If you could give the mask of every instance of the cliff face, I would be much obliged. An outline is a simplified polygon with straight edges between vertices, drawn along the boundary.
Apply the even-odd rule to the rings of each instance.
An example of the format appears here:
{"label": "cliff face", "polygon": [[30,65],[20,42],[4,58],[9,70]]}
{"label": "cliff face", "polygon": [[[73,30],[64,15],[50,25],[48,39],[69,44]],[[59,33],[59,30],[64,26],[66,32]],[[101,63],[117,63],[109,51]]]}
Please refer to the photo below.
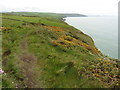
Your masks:
{"label": "cliff face", "polygon": [[103,88],[101,87],[107,88],[111,87],[113,88],[117,88],[120,86],[119,81],[120,81],[119,72],[120,69],[118,60],[112,59],[108,57],[103,55],[95,46],[93,41],[92,38],[82,32],[71,26],[70,26],[61,20],[61,15],[48,14],[42,15],[44,14],[38,14],[35,16],[31,15],[30,13],[26,15],[23,16],[22,13],[17,13],[17,15],[13,14],[3,14],[3,23],[1,29],[1,30],[3,37],[2,45],[3,49],[3,61],[2,59],[4,73],[3,76],[3,87],[10,87],[15,88],[13,87],[21,88],[19,87],[38,88]]}

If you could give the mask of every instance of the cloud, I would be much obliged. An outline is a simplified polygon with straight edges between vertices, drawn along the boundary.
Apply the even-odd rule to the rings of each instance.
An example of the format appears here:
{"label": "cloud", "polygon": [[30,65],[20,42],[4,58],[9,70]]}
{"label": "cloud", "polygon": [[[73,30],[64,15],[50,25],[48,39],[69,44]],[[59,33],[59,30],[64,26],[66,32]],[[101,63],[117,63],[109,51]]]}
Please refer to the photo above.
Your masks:
{"label": "cloud", "polygon": [[117,5],[119,0],[2,0],[2,3],[0,3],[1,8],[2,6],[2,11],[27,11],[48,12],[57,12],[70,13],[74,12],[75,13],[92,14],[101,14],[99,15],[105,14],[116,15],[117,13],[117,9],[118,5]]}

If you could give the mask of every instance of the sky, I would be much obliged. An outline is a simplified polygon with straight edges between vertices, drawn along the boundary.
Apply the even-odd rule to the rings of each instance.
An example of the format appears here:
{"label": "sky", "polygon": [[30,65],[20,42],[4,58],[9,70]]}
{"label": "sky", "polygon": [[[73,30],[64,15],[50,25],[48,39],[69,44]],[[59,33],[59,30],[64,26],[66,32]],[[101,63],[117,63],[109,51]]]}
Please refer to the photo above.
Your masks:
{"label": "sky", "polygon": [[0,9],[1,12],[6,12],[17,11],[21,11],[38,12],[46,12],[63,13],[76,13],[88,15],[117,15],[118,13],[118,4],[119,0],[2,0],[0,4],[1,8]]}

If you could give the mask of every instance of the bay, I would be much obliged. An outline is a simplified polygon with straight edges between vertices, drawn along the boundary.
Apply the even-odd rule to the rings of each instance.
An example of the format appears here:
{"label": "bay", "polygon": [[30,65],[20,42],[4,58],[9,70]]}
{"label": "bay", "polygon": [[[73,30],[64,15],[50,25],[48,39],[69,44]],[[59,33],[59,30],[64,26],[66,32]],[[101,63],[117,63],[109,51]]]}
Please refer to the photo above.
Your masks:
{"label": "bay", "polygon": [[93,41],[94,39],[95,45],[103,54],[104,54],[110,57],[118,59],[118,18],[116,17],[109,16],[111,17],[67,17],[65,22],[72,26],[73,26],[78,29],[80,30],[91,37],[92,37]]}

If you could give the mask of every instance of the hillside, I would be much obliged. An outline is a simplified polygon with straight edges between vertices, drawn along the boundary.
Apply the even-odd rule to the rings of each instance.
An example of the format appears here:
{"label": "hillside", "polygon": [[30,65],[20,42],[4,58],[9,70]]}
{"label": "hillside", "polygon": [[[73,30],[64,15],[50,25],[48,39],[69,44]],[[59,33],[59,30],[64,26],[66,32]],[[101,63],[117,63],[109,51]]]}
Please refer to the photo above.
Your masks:
{"label": "hillside", "polygon": [[66,14],[68,13],[65,14],[66,13],[60,14],[60,15],[67,17],[87,17],[87,15],[80,14],[72,13]]}
{"label": "hillside", "polygon": [[71,26],[70,26],[62,20],[62,16],[58,14],[52,14],[52,15],[47,13],[43,15],[42,14],[34,13],[34,15],[29,13],[21,15],[17,13],[12,14],[8,13],[6,14],[4,13],[0,18],[2,18],[2,27],[0,28],[2,33],[2,68],[4,72],[3,74],[2,85],[3,88],[59,88],[119,88],[120,86],[120,63],[118,60],[110,58],[106,56],[105,56],[95,47],[94,42],[91,37],[85,34],[81,31]]}
{"label": "hillside", "polygon": [[63,17],[87,17],[87,15],[80,14],[74,13],[47,13],[43,12],[45,13],[41,12],[8,12],[10,13],[6,12],[9,14],[18,15],[31,16],[37,16],[48,17],[52,17],[50,16],[54,17],[58,17],[56,18]]}

